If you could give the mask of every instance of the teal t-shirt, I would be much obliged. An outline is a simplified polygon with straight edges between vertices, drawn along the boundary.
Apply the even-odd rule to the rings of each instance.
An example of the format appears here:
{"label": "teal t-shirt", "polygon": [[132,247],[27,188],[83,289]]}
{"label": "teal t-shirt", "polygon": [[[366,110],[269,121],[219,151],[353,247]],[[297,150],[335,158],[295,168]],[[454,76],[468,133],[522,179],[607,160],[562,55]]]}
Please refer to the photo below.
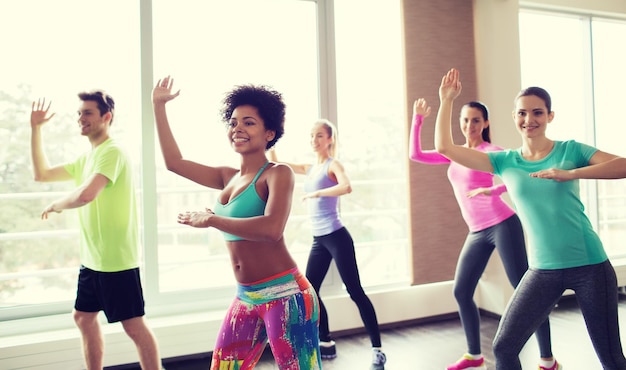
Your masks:
{"label": "teal t-shirt", "polygon": [[528,238],[529,254],[529,266],[538,269],[558,269],[574,267],[604,262],[607,258],[602,244],[584,211],[584,206],[580,200],[578,180],[562,182],[549,179],[530,178],[530,173],[546,169],[555,168],[566,170],[588,166],[591,158],[597,149],[588,145],[572,141],[555,141],[552,151],[543,159],[536,161],[525,160],[521,154],[521,149],[487,153],[494,168],[494,173],[501,177],[516,208]]}
{"label": "teal t-shirt", "polygon": [[66,169],[74,179],[77,186],[82,185],[88,178],[97,173],[109,178],[109,183],[93,201],[78,209],[80,228],[80,251],[81,263],[90,269],[103,272],[116,272],[138,267],[138,260],[139,240],[137,211],[132,170],[128,157],[115,141],[110,138],[93,150],[80,156],[75,162],[64,165]]}

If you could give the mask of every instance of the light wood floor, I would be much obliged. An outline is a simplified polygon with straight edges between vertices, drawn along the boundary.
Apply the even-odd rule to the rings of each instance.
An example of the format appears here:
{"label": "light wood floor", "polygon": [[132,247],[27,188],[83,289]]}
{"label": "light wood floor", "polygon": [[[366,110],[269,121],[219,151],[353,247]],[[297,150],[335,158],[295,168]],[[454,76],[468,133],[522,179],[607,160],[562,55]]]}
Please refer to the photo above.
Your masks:
{"label": "light wood floor", "polygon": [[[450,363],[455,362],[466,350],[464,335],[458,317],[448,319],[408,325],[401,327],[381,327],[383,348],[388,358],[386,370],[443,370]],[[587,333],[581,313],[573,296],[569,296],[563,299],[551,314],[551,320],[553,351],[556,357],[566,370],[600,370],[601,366],[596,356]],[[346,336],[336,336],[338,358],[323,361],[323,370],[368,370],[371,359],[371,351],[368,337],[363,331]],[[497,328],[497,319],[488,315],[483,315],[481,325],[482,347],[488,369],[495,369],[491,343]],[[206,354],[175,361],[164,359],[164,365],[167,370],[208,370],[210,366],[210,358]],[[524,369],[536,370],[539,353],[536,342],[533,336],[524,348],[520,357]],[[619,311],[622,342],[626,344],[626,296],[620,296]],[[278,370],[269,351],[263,357],[255,369],[262,370]],[[137,368],[125,367],[129,370]]]}

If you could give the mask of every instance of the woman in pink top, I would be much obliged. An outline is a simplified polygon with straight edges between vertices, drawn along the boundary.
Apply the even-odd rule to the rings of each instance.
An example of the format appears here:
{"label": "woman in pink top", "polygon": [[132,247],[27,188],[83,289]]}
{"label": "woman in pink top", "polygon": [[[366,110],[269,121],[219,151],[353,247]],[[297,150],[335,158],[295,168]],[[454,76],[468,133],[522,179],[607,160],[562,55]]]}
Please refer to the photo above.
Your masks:
{"label": "woman in pink top", "polygon": [[[499,196],[506,191],[505,185],[494,185],[493,174],[469,169],[454,162],[433,150],[422,150],[420,140],[421,127],[424,119],[430,114],[430,108],[424,99],[418,99],[413,106],[414,118],[410,133],[409,155],[411,160],[432,165],[448,164],[448,176],[463,217],[470,230],[460,253],[455,273],[454,294],[458,304],[460,317],[466,337],[468,352],[461,357],[458,362],[448,366],[447,370],[476,369],[486,369],[484,359],[481,353],[480,330],[480,313],[473,299],[478,282],[494,249],[497,249],[510,282],[515,288],[528,268],[524,236],[520,220],[514,211]],[[487,107],[480,102],[472,101],[463,106],[460,115],[460,127],[466,139],[465,146],[482,152],[503,150],[491,143]],[[547,319],[536,332],[541,357],[540,364],[541,368],[549,369],[554,360],[551,349],[550,328]]]}

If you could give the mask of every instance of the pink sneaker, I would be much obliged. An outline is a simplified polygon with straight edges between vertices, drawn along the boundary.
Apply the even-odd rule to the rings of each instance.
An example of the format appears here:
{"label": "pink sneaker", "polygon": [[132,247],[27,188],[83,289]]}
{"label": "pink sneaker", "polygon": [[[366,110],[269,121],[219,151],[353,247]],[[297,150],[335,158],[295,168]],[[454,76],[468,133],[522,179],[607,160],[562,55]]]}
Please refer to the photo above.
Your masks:
{"label": "pink sneaker", "polygon": [[[447,370],[485,370],[486,368],[483,356],[479,359],[474,359],[468,354],[464,354],[456,363],[451,365],[447,367]],[[548,370],[550,369],[545,369]]]}
{"label": "pink sneaker", "polygon": [[558,363],[559,362],[555,360],[555,362],[553,366],[549,368],[544,367],[540,365],[539,366],[539,370],[561,370],[564,368]]}

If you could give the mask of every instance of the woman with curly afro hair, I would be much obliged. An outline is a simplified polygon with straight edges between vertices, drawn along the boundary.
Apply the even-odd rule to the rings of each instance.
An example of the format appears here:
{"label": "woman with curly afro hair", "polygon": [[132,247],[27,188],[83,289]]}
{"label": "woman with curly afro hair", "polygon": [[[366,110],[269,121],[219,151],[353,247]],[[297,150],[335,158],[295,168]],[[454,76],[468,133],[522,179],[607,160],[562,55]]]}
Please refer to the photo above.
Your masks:
{"label": "woman with curly afro hair", "polygon": [[180,92],[172,93],[173,80],[169,76],[158,81],[153,91],[153,106],[160,145],[167,169],[204,186],[221,190],[214,208],[178,214],[178,223],[195,227],[214,227],[223,233],[229,253],[235,277],[238,283],[238,292],[227,312],[218,335],[212,358],[211,369],[252,369],[258,361],[268,341],[279,369],[321,369],[318,333],[318,299],[312,286],[300,271],[287,249],[283,234],[290,211],[294,185],[294,172],[286,165],[267,161],[266,153],[284,133],[285,108],[281,94],[265,86],[244,85],[236,87],[225,96],[221,113],[226,126],[227,137],[233,149],[241,158],[239,168],[206,165],[188,160],[183,157],[170,128],[165,107],[166,103],[178,96]]}

